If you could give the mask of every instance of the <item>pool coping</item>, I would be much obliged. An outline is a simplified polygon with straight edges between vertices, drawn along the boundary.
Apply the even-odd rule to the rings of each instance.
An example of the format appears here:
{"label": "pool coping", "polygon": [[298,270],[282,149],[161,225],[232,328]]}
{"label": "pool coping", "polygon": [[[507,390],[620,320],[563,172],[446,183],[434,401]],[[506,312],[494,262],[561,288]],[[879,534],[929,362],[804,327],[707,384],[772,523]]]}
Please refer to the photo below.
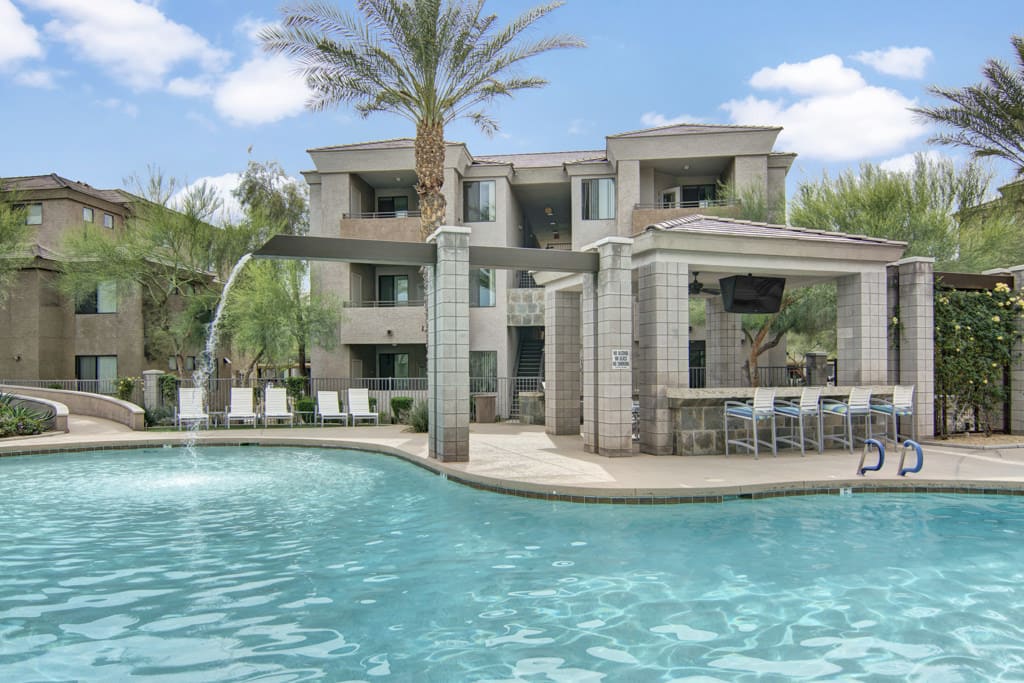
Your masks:
{"label": "pool coping", "polygon": [[[644,505],[711,503],[813,495],[841,495],[892,493],[932,493],[974,495],[1005,495],[1024,496],[1024,481],[982,480],[962,480],[849,477],[823,480],[815,479],[719,486],[650,488],[612,487],[593,487],[549,484],[496,477],[462,471],[437,461],[385,444],[335,438],[327,439],[309,436],[263,435],[242,436],[237,433],[204,434],[195,444],[202,447],[226,447],[251,446],[319,448],[333,450],[350,450],[396,457],[455,483],[479,490],[525,498],[586,504],[611,504]],[[64,443],[57,447],[41,442],[25,448],[0,449],[0,458],[20,456],[115,450],[131,450],[187,447],[187,435],[182,433],[164,433],[158,437],[140,437],[84,444]]]}

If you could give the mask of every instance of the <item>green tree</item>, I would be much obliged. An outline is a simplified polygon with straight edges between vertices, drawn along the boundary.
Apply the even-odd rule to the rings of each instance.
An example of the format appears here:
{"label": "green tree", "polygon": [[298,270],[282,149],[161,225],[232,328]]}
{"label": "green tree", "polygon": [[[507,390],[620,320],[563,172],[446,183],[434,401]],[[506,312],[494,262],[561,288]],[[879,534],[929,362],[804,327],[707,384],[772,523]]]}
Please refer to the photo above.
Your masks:
{"label": "green tree", "polygon": [[348,103],[363,117],[376,112],[394,113],[412,122],[416,128],[414,151],[421,219],[421,236],[425,239],[443,222],[447,205],[443,193],[446,125],[465,116],[490,135],[499,127],[484,109],[495,100],[520,90],[543,87],[547,82],[540,77],[512,75],[524,60],[554,49],[584,46],[575,36],[561,35],[525,40],[522,34],[563,3],[554,2],[531,9],[504,27],[497,26],[497,16],[484,14],[485,0],[357,0],[357,13],[351,14],[319,2],[284,9],[282,26],[264,29],[259,36],[268,51],[297,58],[312,94],[309,106],[313,111]]}
{"label": "green tree", "polygon": [[0,181],[0,304],[4,303],[11,290],[11,286],[18,271],[30,261],[29,250],[31,243],[32,227],[27,224],[27,208],[19,202],[19,194]]}
{"label": "green tree", "polygon": [[113,233],[86,225],[80,230],[69,231],[61,246],[65,259],[59,285],[60,291],[77,301],[91,295],[102,282],[115,282],[120,300],[133,296],[142,296],[146,359],[158,362],[174,356],[180,374],[185,367],[184,356],[201,345],[222,287],[216,280],[216,264],[212,255],[217,253],[223,232],[207,222],[221,206],[213,188],[201,183],[179,195],[177,182],[152,169],[147,180],[133,179],[137,191],[143,195],[133,203],[132,212],[124,230]]}
{"label": "green tree", "polygon": [[949,129],[932,137],[929,141],[967,148],[977,158],[992,157],[1001,158],[1013,164],[1018,175],[1024,175],[1024,36],[1011,36],[1011,42],[1017,64],[1015,69],[995,59],[987,60],[982,70],[985,80],[977,84],[961,88],[930,87],[928,91],[947,102],[940,105],[912,109],[925,120],[939,124]]}
{"label": "green tree", "polygon": [[[250,374],[258,362],[266,362],[277,365],[290,365],[294,360],[305,376],[308,345],[314,343],[329,350],[337,344],[337,330],[341,317],[341,305],[330,295],[314,295],[309,292],[309,268],[307,262],[294,260],[256,260],[248,263],[229,294],[224,321],[234,348],[251,355],[252,361],[246,373]],[[232,226],[228,240],[234,250],[250,251],[274,234],[303,235],[309,230],[308,202],[304,186],[290,180],[278,163],[250,162],[234,194],[247,214],[239,226]]]}

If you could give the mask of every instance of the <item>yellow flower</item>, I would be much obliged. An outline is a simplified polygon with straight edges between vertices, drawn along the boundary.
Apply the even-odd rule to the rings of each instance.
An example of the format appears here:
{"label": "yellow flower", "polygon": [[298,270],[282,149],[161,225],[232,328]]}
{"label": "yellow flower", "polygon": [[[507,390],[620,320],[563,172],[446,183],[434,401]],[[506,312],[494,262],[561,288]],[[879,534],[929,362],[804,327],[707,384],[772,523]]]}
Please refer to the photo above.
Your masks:
{"label": "yellow flower", "polygon": [[1001,321],[1000,317],[999,315],[995,315],[992,317],[992,321],[998,323]]}
{"label": "yellow flower", "polygon": [[992,362],[991,365],[994,368],[998,367],[998,364],[996,362]]}
{"label": "yellow flower", "polygon": [[988,384],[988,379],[986,378],[987,379],[983,379],[983,384]]}
{"label": "yellow flower", "polygon": [[990,297],[992,296],[992,292],[986,290],[986,295]]}
{"label": "yellow flower", "polygon": [[1010,291],[1010,287],[1006,284],[1002,282],[995,284],[994,290],[995,292],[1006,293]]}
{"label": "yellow flower", "polygon": [[892,323],[893,325],[897,325],[899,322],[899,318],[895,316],[893,316],[892,319]]}
{"label": "yellow flower", "polygon": [[1003,341],[1003,337],[1004,336],[1001,335],[997,336],[997,341]]}
{"label": "yellow flower", "polygon": [[961,327],[959,324],[956,324],[954,327],[955,330],[958,331],[962,328]]}

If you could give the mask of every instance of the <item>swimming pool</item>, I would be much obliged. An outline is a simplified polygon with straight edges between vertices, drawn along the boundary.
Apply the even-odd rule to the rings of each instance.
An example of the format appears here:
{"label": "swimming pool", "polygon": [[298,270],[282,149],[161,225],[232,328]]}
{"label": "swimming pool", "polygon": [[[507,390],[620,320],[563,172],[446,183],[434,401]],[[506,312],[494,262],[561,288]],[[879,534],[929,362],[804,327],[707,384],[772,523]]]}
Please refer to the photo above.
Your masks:
{"label": "swimming pool", "polygon": [[0,670],[5,681],[158,679],[162,681],[667,681],[836,679],[977,681],[1024,677],[1024,542],[1024,504],[1016,497],[913,495],[808,496],[706,505],[648,506],[576,505],[507,497],[462,487],[391,457],[337,450],[223,447],[200,450],[193,458],[180,448],[0,458]]}

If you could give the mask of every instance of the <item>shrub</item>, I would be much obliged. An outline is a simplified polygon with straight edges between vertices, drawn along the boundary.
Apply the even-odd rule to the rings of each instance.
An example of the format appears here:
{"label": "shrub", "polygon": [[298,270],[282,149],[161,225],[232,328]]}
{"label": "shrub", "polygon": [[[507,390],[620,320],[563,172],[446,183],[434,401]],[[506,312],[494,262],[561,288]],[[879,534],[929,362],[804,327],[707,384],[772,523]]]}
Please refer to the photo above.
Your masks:
{"label": "shrub", "polygon": [[176,401],[178,384],[178,378],[174,375],[164,373],[160,378],[160,390],[164,405],[175,405]]}
{"label": "shrub", "polygon": [[313,398],[307,396],[303,396],[294,400],[293,404],[295,411],[299,412],[303,422],[311,423],[315,421],[315,416],[316,404]]}
{"label": "shrub", "polygon": [[390,403],[391,410],[397,422],[402,423],[407,423],[408,418],[408,414],[413,405],[414,401],[412,397],[404,396],[398,396],[391,398]]}
{"label": "shrub", "polygon": [[428,431],[429,421],[428,405],[426,401],[421,400],[414,403],[409,411],[408,415],[409,423],[414,432],[422,433]]}
{"label": "shrub", "polygon": [[170,407],[164,406],[145,411],[145,423],[147,427],[163,425],[171,425],[174,421],[174,410]]}
{"label": "shrub", "polygon": [[52,411],[46,410],[38,410],[25,405],[19,404],[13,395],[0,393],[0,437],[31,435],[39,434],[45,431],[47,424],[53,417]]}
{"label": "shrub", "polygon": [[288,396],[294,401],[299,399],[307,393],[307,388],[308,382],[307,378],[293,376],[285,378],[284,382]]}
{"label": "shrub", "polygon": [[377,398],[371,395],[368,399],[369,407],[371,412],[377,412]]}
{"label": "shrub", "polygon": [[117,380],[116,387],[116,395],[118,399],[131,402],[138,378],[128,377],[122,377]]}

